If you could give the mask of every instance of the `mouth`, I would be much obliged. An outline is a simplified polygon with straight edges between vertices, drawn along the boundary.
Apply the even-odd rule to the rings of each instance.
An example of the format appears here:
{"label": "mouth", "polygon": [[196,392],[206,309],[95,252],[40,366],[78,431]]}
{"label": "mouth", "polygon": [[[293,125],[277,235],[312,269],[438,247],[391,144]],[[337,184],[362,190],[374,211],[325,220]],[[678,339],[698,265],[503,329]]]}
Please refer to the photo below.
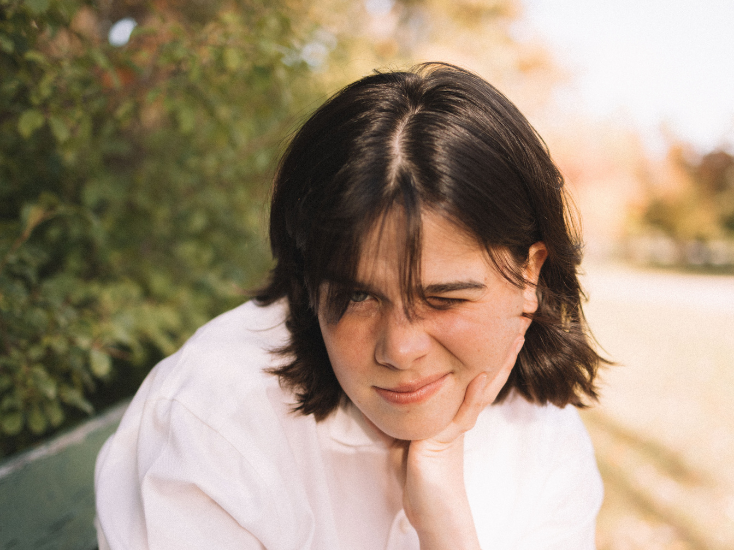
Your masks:
{"label": "mouth", "polygon": [[448,373],[431,377],[412,383],[406,384],[402,384],[393,388],[383,388],[374,386],[375,391],[384,399],[390,403],[399,405],[420,403],[428,399],[438,392],[450,374]]}

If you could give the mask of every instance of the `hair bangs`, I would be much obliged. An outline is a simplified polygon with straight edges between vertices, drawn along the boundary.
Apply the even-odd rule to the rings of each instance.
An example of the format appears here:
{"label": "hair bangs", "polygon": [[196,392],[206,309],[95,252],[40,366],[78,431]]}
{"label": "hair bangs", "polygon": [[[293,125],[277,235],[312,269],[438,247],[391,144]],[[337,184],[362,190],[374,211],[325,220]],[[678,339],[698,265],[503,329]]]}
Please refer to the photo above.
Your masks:
{"label": "hair bangs", "polygon": [[422,214],[422,206],[409,172],[399,169],[395,175],[397,183],[387,195],[369,211],[361,210],[361,219],[345,224],[349,230],[334,236],[339,242],[331,242],[330,259],[318,281],[314,280],[311,288],[314,310],[324,306],[328,322],[337,322],[345,312],[354,292],[369,288],[370,261],[386,234],[399,239],[398,273],[402,300],[408,316],[413,316],[415,300],[426,301],[421,282]]}

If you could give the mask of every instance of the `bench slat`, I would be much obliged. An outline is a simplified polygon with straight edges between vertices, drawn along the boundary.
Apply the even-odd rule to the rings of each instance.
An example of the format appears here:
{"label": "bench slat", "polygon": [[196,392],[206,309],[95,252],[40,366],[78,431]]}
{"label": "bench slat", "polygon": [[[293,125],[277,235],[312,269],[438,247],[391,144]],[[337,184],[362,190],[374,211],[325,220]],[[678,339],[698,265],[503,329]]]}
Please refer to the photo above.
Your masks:
{"label": "bench slat", "polygon": [[96,546],[96,534],[93,523],[95,515],[94,490],[94,466],[97,454],[106,439],[114,432],[128,404],[127,400],[69,432],[59,436],[37,448],[27,451],[0,463],[0,550],[45,549],[93,550]]}

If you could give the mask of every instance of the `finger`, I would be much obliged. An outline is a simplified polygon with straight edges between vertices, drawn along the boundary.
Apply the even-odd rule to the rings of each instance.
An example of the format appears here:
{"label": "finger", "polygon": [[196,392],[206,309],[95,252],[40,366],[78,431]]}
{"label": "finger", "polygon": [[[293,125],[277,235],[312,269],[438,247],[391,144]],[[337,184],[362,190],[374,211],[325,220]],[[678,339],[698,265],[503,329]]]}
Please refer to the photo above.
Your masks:
{"label": "finger", "polygon": [[449,443],[463,433],[473,428],[480,413],[486,406],[492,403],[506,382],[515,363],[520,350],[524,344],[524,337],[519,335],[511,347],[507,357],[500,369],[490,381],[488,372],[482,372],[471,381],[467,388],[463,402],[450,424],[441,432],[435,436],[435,440],[442,443]]}
{"label": "finger", "polygon": [[477,417],[485,405],[484,400],[485,391],[490,382],[487,372],[482,372],[471,381],[467,388],[463,402],[454,418],[453,423],[460,427],[462,432],[472,428],[474,426]]}
{"label": "finger", "polygon": [[488,376],[486,372],[482,372],[470,382],[465,393],[465,397],[456,414],[447,427],[434,437],[435,440],[443,444],[448,444],[473,427],[479,414],[484,407],[484,390],[488,382]]}

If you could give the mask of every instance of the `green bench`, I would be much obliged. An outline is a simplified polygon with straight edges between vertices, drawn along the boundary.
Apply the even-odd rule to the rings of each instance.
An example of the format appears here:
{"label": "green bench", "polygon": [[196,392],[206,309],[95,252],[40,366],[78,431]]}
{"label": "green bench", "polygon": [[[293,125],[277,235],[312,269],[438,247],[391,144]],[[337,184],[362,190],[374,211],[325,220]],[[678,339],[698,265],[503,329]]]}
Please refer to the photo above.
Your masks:
{"label": "green bench", "polygon": [[39,447],[13,456],[0,463],[0,550],[50,549],[69,550],[94,550],[97,546],[94,519],[95,515],[94,492],[94,467],[96,456],[104,442],[116,428],[129,402],[123,402],[67,433],[58,436]]}

